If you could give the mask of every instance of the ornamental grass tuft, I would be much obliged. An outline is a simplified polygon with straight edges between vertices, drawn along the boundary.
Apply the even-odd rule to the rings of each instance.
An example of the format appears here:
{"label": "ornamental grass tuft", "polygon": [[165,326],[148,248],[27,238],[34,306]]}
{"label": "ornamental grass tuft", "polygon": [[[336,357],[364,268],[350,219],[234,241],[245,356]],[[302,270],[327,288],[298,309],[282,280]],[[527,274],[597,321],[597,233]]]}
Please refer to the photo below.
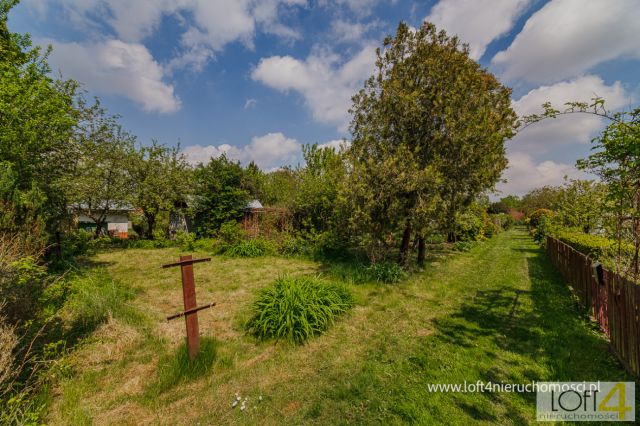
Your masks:
{"label": "ornamental grass tuft", "polygon": [[324,331],[335,322],[337,316],[345,312],[353,306],[353,299],[349,291],[343,286],[325,282],[313,277],[300,277],[282,276],[267,288],[262,289],[252,307],[252,315],[246,326],[248,332],[260,339],[265,340],[269,339],[286,340],[295,344],[300,344]]}

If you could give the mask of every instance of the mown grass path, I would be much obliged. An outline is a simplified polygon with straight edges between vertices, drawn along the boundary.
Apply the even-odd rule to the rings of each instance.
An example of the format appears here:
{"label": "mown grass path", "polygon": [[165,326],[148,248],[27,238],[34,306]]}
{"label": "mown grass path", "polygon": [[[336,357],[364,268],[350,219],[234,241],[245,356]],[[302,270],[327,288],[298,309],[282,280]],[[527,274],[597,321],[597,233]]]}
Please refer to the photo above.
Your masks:
{"label": "mown grass path", "polygon": [[[119,281],[135,283],[140,293],[133,304],[150,318],[144,325],[120,323],[117,318],[96,333],[95,341],[82,348],[72,359],[78,374],[61,382],[54,394],[50,421],[56,423],[133,424],[416,424],[527,424],[535,421],[535,393],[435,393],[428,390],[429,383],[529,383],[535,381],[604,381],[631,380],[609,351],[605,340],[580,312],[569,291],[542,252],[524,231],[516,230],[499,235],[467,252],[432,259],[423,271],[398,286],[350,285],[358,305],[325,334],[302,346],[258,342],[241,332],[253,293],[284,271],[301,274],[322,272],[322,265],[307,261],[275,258],[246,260],[216,259],[195,271],[200,301],[218,300],[219,304],[210,315],[201,315],[201,333],[217,338],[217,360],[212,375],[153,393],[153,384],[159,355],[173,352],[181,340],[182,324],[163,324],[161,315],[171,311],[172,298],[178,297],[175,277],[155,267],[178,253],[174,250],[132,251],[99,254],[95,260],[104,264],[111,275]],[[250,398],[245,412],[230,408],[235,391]]]}

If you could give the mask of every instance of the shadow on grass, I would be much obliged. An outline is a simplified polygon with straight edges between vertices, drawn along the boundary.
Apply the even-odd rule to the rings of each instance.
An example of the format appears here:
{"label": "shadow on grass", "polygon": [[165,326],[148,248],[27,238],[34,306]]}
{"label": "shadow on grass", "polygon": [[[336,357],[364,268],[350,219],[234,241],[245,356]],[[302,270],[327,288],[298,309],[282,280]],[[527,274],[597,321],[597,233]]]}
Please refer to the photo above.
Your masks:
{"label": "shadow on grass", "polygon": [[[559,274],[553,267],[541,249],[515,249],[532,255],[527,258],[528,274],[531,284],[531,290],[524,290],[508,285],[493,290],[478,291],[454,313],[434,321],[437,332],[431,339],[440,350],[448,350],[473,363],[474,367],[469,368],[469,380],[497,383],[525,383],[533,381],[633,381],[609,350],[608,344],[601,334],[595,333],[584,312],[577,304]],[[481,400],[488,399],[499,405],[514,418],[519,417],[523,423],[529,422],[524,414],[528,407],[535,406],[535,393],[518,393],[506,394],[484,393],[476,396],[477,403],[459,402],[455,403],[474,420],[489,420],[493,410],[481,410]],[[442,378],[434,375],[434,382],[443,382]]]}
{"label": "shadow on grass", "polygon": [[[585,314],[577,305],[569,290],[542,250],[533,246],[516,249],[521,244],[518,240],[509,256],[510,262],[526,262],[525,276],[517,273],[495,275],[498,281],[480,290],[474,290],[470,283],[458,281],[452,284],[466,288],[468,292],[455,308],[432,320],[434,331],[431,335],[410,338],[381,328],[371,336],[367,351],[349,374],[328,371],[333,385],[320,391],[321,399],[307,417],[314,418],[325,410],[346,412],[343,423],[471,424],[475,422],[487,422],[493,424],[530,424],[535,418],[535,393],[478,392],[458,393],[430,390],[434,384],[490,383],[497,384],[528,384],[534,381],[632,381],[610,352],[606,341],[587,320]],[[531,237],[525,236],[521,240],[531,241]],[[520,267],[510,263],[509,268]]]}
{"label": "shadow on grass", "polygon": [[[535,416],[535,393],[511,393],[491,392],[461,393],[429,392],[428,385],[469,382],[526,384],[534,381],[633,381],[610,352],[606,340],[594,331],[563,281],[541,249],[532,248],[523,251],[526,257],[530,285],[520,278],[507,279],[488,290],[477,290],[453,312],[433,320],[435,331],[432,335],[418,338],[408,353],[399,348],[388,349],[383,358],[394,358],[389,353],[400,352],[397,360],[392,361],[394,380],[384,379],[382,375],[391,368],[369,360],[364,364],[377,370],[377,374],[356,373],[350,380],[350,388],[343,389],[351,398],[364,399],[372,406],[379,405],[395,418],[410,423],[430,424],[450,418],[460,423],[482,421],[498,424],[508,420],[516,424],[529,424]],[[375,393],[369,393],[364,385],[355,387],[365,376],[376,378],[369,386],[385,389],[386,396],[378,398]],[[367,397],[357,396],[356,390]]]}
{"label": "shadow on grass", "polygon": [[186,343],[181,344],[176,351],[165,355],[161,357],[158,363],[157,375],[156,379],[147,386],[144,392],[144,398],[146,402],[151,403],[162,394],[179,385],[194,380],[205,377],[213,368],[217,357],[218,343],[214,338],[208,337],[203,337],[200,341],[200,351],[193,361],[189,360]]}

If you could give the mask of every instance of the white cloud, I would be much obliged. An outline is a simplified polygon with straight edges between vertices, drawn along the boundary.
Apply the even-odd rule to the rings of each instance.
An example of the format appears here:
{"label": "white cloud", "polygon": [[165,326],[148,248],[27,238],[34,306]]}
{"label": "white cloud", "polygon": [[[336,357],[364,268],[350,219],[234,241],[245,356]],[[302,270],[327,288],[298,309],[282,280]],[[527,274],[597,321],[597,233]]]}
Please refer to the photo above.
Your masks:
{"label": "white cloud", "polygon": [[[382,0],[318,0],[318,4],[325,7],[330,6],[336,6],[340,8],[348,7],[350,11],[357,15],[362,17],[367,16],[373,13],[374,8],[377,4],[382,2]],[[387,0],[386,2],[391,4],[395,4],[398,0]]]}
{"label": "white cloud", "polygon": [[[168,68],[193,67],[196,71],[201,69],[206,62],[229,43],[239,41],[252,48],[255,34],[258,27],[266,33],[293,40],[301,38],[300,32],[281,23],[280,19],[283,8],[302,7],[307,5],[306,0],[113,0],[60,0],[59,6],[72,24],[84,29],[90,29],[95,38],[101,38],[102,24],[98,17],[111,27],[120,40],[139,43],[156,32],[160,25],[163,16],[174,16],[187,28],[180,37],[184,49],[169,63]],[[40,0],[27,0],[31,8],[40,16],[45,16],[51,6]]]}
{"label": "white cloud", "polygon": [[[175,13],[183,1],[167,0],[157,0],[153,1],[143,0],[110,0],[101,7],[109,9],[111,17],[106,20],[122,40],[133,42],[140,42],[152,34],[156,31],[164,14],[170,14]],[[90,0],[90,3],[97,0]]]}
{"label": "white cloud", "polygon": [[228,158],[246,163],[253,161],[264,170],[269,170],[284,165],[291,165],[299,161],[301,150],[301,145],[295,139],[289,138],[279,132],[277,133],[269,133],[265,135],[257,137],[253,137],[250,143],[243,147],[238,147],[227,144],[202,146],[203,145],[194,145],[186,147],[183,151],[187,158],[192,164],[207,163],[210,158],[217,158],[224,153]]}
{"label": "white cloud", "polygon": [[[551,153],[572,153],[586,149],[575,149],[581,144],[585,147],[602,129],[606,123],[601,118],[584,114],[572,114],[552,119],[546,119],[530,126],[518,133],[514,139],[508,142],[507,147],[509,166],[504,175],[508,182],[499,184],[498,188],[502,193],[522,195],[534,188],[546,185],[558,185],[562,183],[565,175],[573,179],[593,177],[578,170],[571,164],[549,160],[537,162],[536,158],[543,158]],[[542,112],[542,104],[548,101],[555,107],[562,110],[566,101],[589,101],[594,97],[603,97],[606,101],[606,106],[611,109],[618,109],[629,105],[632,100],[619,81],[608,86],[599,76],[590,75],[559,83],[534,89],[513,103],[513,107],[520,116]]]}
{"label": "white cloud", "polygon": [[261,24],[264,32],[273,34],[283,38],[287,38],[295,40],[302,38],[301,33],[297,30],[286,26],[279,22],[278,15],[279,9],[281,5],[286,6],[306,6],[307,4],[306,0],[261,0],[255,2],[252,13],[256,21]]}
{"label": "white cloud", "polygon": [[117,40],[110,40],[94,43],[65,43],[48,40],[44,40],[42,44],[52,43],[54,48],[50,61],[54,69],[60,68],[65,77],[74,79],[86,84],[88,88],[98,93],[107,94],[117,94],[128,98],[142,106],[144,110],[151,112],[169,113],[177,111],[181,105],[180,101],[174,93],[173,86],[164,82],[164,70],[153,58],[149,51],[142,44],[128,43]]}
{"label": "white cloud", "polygon": [[469,44],[470,56],[477,60],[481,58],[487,46],[494,40],[507,33],[513,26],[516,20],[531,4],[533,0],[440,0],[431,10],[429,15],[424,19],[433,23],[440,29],[444,29],[450,34],[457,34],[462,41]]}
{"label": "white cloud", "polygon": [[[542,109],[541,105],[548,101],[555,107],[562,110],[566,102],[575,101],[589,101],[595,97],[601,97],[605,99],[607,107],[614,110],[629,105],[632,101],[631,97],[625,91],[620,81],[608,86],[599,76],[591,75],[548,86],[542,86],[532,90],[512,104],[519,116],[541,113]],[[551,119],[547,119],[523,129],[510,143],[510,149],[518,151],[524,151],[535,154],[545,153],[552,148],[573,143],[588,143],[601,130],[604,120],[598,117],[584,114],[574,114]]]}
{"label": "white cloud", "polygon": [[361,88],[363,81],[374,71],[375,51],[374,46],[367,46],[346,62],[340,64],[340,58],[331,52],[317,49],[304,61],[296,59],[290,56],[274,56],[262,59],[252,73],[252,78],[272,88],[285,92],[293,90],[301,94],[310,109],[315,120],[319,122],[336,125],[340,131],[346,131],[348,123],[348,110],[351,105],[351,98],[356,91]]}
{"label": "white cloud", "polygon": [[505,77],[509,79],[523,79],[538,83],[553,82],[579,75],[600,63],[624,56],[640,58],[640,5],[637,0],[620,0],[612,1],[590,0],[555,0],[548,3],[529,18],[523,29],[516,37],[508,49],[497,54],[492,60],[493,64],[503,68]]}
{"label": "white cloud", "polygon": [[253,98],[250,98],[245,101],[244,110],[245,108],[245,110],[253,108],[257,105],[257,100]]}
{"label": "white cloud", "polygon": [[349,147],[351,143],[349,140],[343,139],[335,139],[318,145],[319,148],[332,148],[336,151],[340,151],[347,147]]}
{"label": "white cloud", "polygon": [[531,156],[525,153],[513,153],[508,155],[509,165],[503,176],[508,181],[505,183],[498,183],[497,190],[506,195],[509,194],[522,195],[535,188],[547,185],[558,185],[562,183],[565,176],[571,179],[585,179],[589,177],[585,172],[580,171],[570,164],[554,162],[549,160],[536,163]]}
{"label": "white cloud", "polygon": [[380,21],[376,20],[367,23],[355,22],[351,22],[341,19],[337,19],[332,22],[331,29],[331,36],[336,40],[343,43],[362,42],[366,40],[366,34],[370,31],[381,26]]}

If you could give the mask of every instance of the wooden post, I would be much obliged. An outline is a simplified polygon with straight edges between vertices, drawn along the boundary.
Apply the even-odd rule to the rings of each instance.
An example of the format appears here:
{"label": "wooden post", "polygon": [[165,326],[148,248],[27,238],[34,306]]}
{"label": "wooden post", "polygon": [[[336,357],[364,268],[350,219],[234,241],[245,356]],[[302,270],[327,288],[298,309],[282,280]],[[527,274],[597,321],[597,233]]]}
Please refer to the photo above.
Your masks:
{"label": "wooden post", "polygon": [[193,264],[205,261],[210,261],[210,258],[202,259],[193,259],[191,255],[180,256],[180,261],[172,264],[163,265],[163,268],[178,266],[182,267],[181,268],[184,311],[180,313],[167,317],[167,321],[184,315],[185,319],[187,347],[189,359],[193,360],[199,351],[200,342],[199,339],[199,329],[197,311],[214,306],[215,302],[199,307],[197,306],[193,268]]}
{"label": "wooden post", "polygon": [[[181,265],[183,295],[184,303],[184,310],[187,311],[197,307],[193,268],[193,264],[189,263]],[[185,315],[187,342],[188,352],[190,360],[194,359],[199,350],[199,330],[197,313],[193,312]],[[180,256],[180,261],[187,261],[192,260],[192,255]]]}

